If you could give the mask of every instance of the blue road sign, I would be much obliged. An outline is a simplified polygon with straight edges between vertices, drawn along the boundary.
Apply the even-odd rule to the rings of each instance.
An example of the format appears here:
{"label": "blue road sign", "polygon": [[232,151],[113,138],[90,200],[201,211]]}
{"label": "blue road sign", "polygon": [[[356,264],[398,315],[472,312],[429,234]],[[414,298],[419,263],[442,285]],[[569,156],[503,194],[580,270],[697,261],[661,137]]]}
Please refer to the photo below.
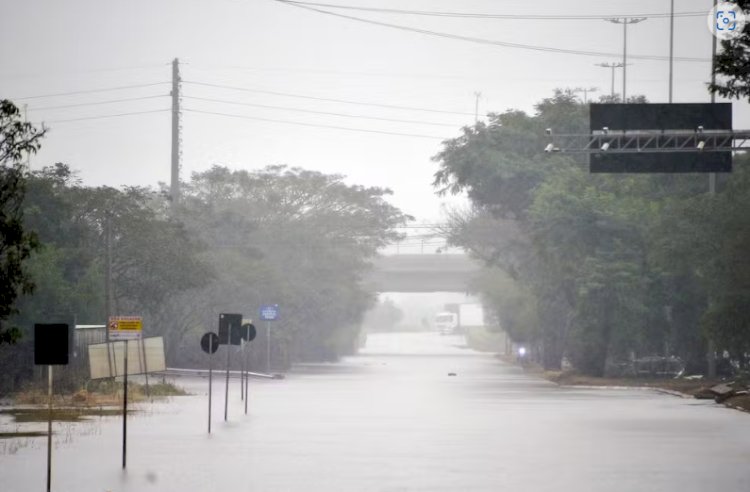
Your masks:
{"label": "blue road sign", "polygon": [[260,315],[260,319],[266,321],[273,321],[278,320],[279,316],[279,307],[278,303],[273,305],[262,305],[259,311]]}

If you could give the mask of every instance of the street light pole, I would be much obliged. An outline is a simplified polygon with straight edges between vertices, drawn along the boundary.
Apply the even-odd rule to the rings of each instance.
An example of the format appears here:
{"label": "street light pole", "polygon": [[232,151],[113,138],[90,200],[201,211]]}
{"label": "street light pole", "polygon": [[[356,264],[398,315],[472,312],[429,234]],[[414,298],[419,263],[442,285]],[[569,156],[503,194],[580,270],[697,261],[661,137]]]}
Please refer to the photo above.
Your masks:
{"label": "street light pole", "polygon": [[572,92],[575,93],[583,92],[584,96],[584,101],[583,99],[584,104],[587,104],[587,94],[590,92],[595,92],[600,90],[596,87],[583,88],[579,87],[574,89],[573,88]]}
{"label": "street light pole", "polygon": [[620,62],[615,62],[611,63],[599,63],[595,65],[606,68],[611,68],[611,98],[614,99],[615,93],[615,68],[622,68],[623,64]]}
{"label": "street light pole", "polygon": [[626,101],[626,78],[627,56],[627,26],[630,24],[636,24],[646,20],[646,17],[623,17],[621,18],[613,18],[605,19],[609,22],[623,25],[623,59],[622,63],[623,67],[623,93],[622,100],[624,104]]}

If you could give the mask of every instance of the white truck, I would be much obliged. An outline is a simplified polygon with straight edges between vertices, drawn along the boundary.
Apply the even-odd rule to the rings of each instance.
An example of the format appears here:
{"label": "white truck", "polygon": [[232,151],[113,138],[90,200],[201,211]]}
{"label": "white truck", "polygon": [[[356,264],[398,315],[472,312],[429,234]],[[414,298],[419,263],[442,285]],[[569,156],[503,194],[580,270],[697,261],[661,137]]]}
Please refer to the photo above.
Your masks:
{"label": "white truck", "polygon": [[435,324],[436,328],[441,335],[447,335],[455,333],[458,326],[458,315],[455,313],[446,311],[444,312],[440,312],[435,315]]}

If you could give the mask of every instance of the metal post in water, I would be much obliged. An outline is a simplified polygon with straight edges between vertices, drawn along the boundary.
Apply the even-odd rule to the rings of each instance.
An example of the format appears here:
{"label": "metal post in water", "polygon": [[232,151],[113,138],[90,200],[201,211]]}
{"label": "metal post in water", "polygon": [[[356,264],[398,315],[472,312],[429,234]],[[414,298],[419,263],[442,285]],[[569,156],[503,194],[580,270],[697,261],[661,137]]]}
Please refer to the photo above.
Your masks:
{"label": "metal post in water", "polygon": [[48,365],[48,432],[47,455],[47,492],[51,492],[51,476],[52,444],[52,429],[53,407],[53,372],[52,365]]}
{"label": "metal post in water", "polygon": [[270,333],[270,321],[267,321],[266,325],[267,327],[267,351],[266,370],[266,374],[270,374],[271,361],[270,356],[271,358],[270,343],[271,336]]}
{"label": "metal post in water", "polygon": [[128,341],[126,338],[125,343],[124,366],[124,376],[123,411],[123,432],[122,455],[122,468],[126,469],[127,443],[127,411],[128,389]]}
{"label": "metal post in water", "polygon": [[245,384],[245,414],[247,415],[248,410],[249,390],[248,382],[249,380],[249,370],[250,368],[249,359],[251,351],[247,350],[246,361],[245,367],[246,365]]}
{"label": "metal post in water", "polygon": [[208,411],[208,433],[211,434],[211,421],[212,399],[212,372],[213,344],[213,337],[209,336],[209,380]]}
{"label": "metal post in water", "polygon": [[[230,367],[230,359],[231,345],[227,343],[227,357],[226,376],[225,399],[225,405],[224,420],[227,421],[228,419],[228,399]],[[230,340],[229,334],[227,342],[231,341]],[[231,329],[229,329],[229,333],[231,333]]]}
{"label": "metal post in water", "polygon": [[240,387],[241,401],[244,400],[244,379],[245,375],[244,368],[244,363],[245,359],[244,355],[245,351],[245,347],[244,340],[241,340],[241,352],[240,375]]}
{"label": "metal post in water", "polygon": [[150,390],[149,386],[148,373],[147,360],[146,353],[145,342],[143,338],[139,339],[140,345],[142,350],[141,351],[143,359],[142,367],[145,378],[145,382],[146,396],[150,399]]}

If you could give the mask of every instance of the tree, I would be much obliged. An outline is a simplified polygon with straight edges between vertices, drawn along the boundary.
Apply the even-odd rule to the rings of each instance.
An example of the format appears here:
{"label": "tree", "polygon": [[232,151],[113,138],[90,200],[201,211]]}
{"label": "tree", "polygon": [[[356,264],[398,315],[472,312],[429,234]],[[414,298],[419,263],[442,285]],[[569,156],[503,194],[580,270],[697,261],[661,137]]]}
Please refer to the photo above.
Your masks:
{"label": "tree", "polygon": [[[708,86],[710,92],[717,93],[724,97],[737,98],[750,96],[750,31],[746,28],[739,37],[721,42],[722,51],[716,55],[713,73],[723,78]],[[750,8],[750,0],[737,0],[737,4],[743,10]]]}
{"label": "tree", "polygon": [[8,317],[17,312],[14,304],[19,295],[31,293],[35,287],[25,268],[25,263],[39,245],[36,235],[23,227],[23,204],[26,181],[26,175],[22,161],[25,156],[38,150],[44,131],[37,129],[30,124],[22,121],[18,108],[8,100],[1,100],[0,105],[0,344],[13,343],[20,337],[21,332],[17,327],[7,325]]}
{"label": "tree", "polygon": [[[355,348],[364,314],[375,301],[375,294],[362,285],[362,280],[379,248],[399,235],[393,229],[409,218],[383,199],[391,192],[382,188],[347,185],[341,176],[282,166],[272,166],[256,171],[234,171],[218,166],[196,175],[184,186],[185,194],[178,213],[192,235],[201,239],[207,246],[206,254],[217,273],[217,281],[199,295],[200,311],[196,317],[203,326],[211,326],[220,312],[234,311],[252,314],[259,304],[271,302],[282,303],[283,319],[273,332],[273,345],[280,352],[273,359],[287,364],[293,360],[333,360]],[[265,351],[253,355],[253,360],[263,366]],[[264,346],[265,331],[261,330],[258,345]]]}
{"label": "tree", "polygon": [[380,331],[390,331],[394,329],[403,318],[404,314],[401,308],[390,298],[386,298],[378,303],[365,314],[362,325],[366,330],[375,332]]}

